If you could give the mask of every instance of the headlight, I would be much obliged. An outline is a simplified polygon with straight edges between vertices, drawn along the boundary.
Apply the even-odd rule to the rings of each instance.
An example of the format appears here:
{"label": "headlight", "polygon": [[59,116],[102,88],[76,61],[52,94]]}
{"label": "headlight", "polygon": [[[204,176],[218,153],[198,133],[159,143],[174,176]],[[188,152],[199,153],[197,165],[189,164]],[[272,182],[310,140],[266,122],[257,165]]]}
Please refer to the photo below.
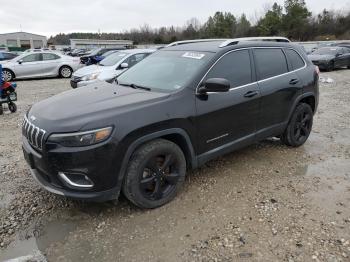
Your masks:
{"label": "headlight", "polygon": [[112,127],[109,127],[105,128],[94,130],[83,132],[72,133],[58,134],[54,134],[49,137],[48,141],[50,142],[57,143],[64,146],[69,147],[77,147],[93,145],[104,141],[108,139],[110,136],[112,132]]}
{"label": "headlight", "polygon": [[83,81],[85,81],[97,79],[97,77],[98,77],[100,73],[92,73],[94,74],[90,74],[85,76],[80,79]]}

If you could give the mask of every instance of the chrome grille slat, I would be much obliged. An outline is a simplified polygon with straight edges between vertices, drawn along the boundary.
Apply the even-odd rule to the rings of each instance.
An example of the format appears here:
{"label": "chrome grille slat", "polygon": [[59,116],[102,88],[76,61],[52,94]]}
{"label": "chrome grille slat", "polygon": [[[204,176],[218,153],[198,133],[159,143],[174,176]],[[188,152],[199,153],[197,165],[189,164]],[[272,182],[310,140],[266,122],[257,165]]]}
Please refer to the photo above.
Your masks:
{"label": "chrome grille slat", "polygon": [[22,131],[23,135],[27,138],[28,142],[35,148],[39,150],[42,150],[43,148],[46,131],[36,126],[28,120],[27,116],[25,116],[23,121],[22,124]]}

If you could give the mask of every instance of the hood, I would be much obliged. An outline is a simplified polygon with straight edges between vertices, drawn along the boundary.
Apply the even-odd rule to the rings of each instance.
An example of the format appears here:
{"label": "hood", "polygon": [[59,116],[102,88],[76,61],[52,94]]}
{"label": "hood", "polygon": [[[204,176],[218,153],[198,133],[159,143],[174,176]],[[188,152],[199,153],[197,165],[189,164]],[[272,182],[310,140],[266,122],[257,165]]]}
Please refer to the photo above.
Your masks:
{"label": "hood", "polygon": [[320,55],[316,54],[314,55],[310,54],[312,55],[308,55],[308,58],[312,61],[317,61],[330,60],[335,58],[335,56],[333,55]]}
{"label": "hood", "polygon": [[139,109],[142,107],[147,106],[170,96],[170,94],[153,92],[121,86],[100,81],[96,83],[82,88],[70,90],[57,95],[37,103],[33,105],[28,114],[29,119],[32,115],[36,119],[34,124],[50,133],[55,132],[73,132],[81,130],[87,125],[93,125],[95,120],[101,125],[96,128],[114,124],[117,120],[117,115],[132,110]]}
{"label": "hood", "polygon": [[3,65],[9,62],[11,60],[2,60],[1,62],[0,60],[0,64]]}
{"label": "hood", "polygon": [[94,73],[101,72],[105,70],[110,70],[112,67],[114,70],[114,67],[107,66],[93,65],[88,65],[90,66],[86,66],[79,69],[75,72],[74,71],[73,76],[80,77]]}

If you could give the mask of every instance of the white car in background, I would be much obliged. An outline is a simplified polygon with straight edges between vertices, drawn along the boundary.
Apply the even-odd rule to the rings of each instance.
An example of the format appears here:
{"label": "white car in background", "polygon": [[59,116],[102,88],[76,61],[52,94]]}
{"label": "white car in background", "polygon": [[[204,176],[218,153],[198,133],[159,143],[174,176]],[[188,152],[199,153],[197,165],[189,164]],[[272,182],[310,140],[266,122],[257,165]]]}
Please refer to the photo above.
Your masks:
{"label": "white car in background", "polygon": [[73,73],[71,80],[71,84],[72,88],[82,87],[97,81],[105,81],[110,82],[126,70],[130,68],[139,62],[152,53],[156,51],[155,49],[131,49],[129,50],[124,50],[113,53],[108,56],[97,64],[84,67],[80,69]]}
{"label": "white car in background", "polygon": [[80,59],[64,55],[57,52],[49,51],[36,51],[34,52],[26,52],[21,55],[16,57],[8,62],[2,65],[3,69],[3,76],[6,81],[11,81],[15,79],[51,77],[59,76],[65,78],[70,78],[73,72],[81,66]]}

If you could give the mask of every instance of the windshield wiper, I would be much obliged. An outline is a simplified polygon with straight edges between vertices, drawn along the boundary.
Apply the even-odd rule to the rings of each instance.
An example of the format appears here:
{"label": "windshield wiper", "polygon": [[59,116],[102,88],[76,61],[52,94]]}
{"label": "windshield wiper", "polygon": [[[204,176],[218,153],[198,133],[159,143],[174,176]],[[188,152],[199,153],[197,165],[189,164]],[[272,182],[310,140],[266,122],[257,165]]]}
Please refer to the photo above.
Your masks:
{"label": "windshield wiper", "polygon": [[124,86],[130,87],[136,89],[140,89],[144,90],[151,91],[151,88],[138,85],[134,84],[130,84],[118,83],[119,85]]}

